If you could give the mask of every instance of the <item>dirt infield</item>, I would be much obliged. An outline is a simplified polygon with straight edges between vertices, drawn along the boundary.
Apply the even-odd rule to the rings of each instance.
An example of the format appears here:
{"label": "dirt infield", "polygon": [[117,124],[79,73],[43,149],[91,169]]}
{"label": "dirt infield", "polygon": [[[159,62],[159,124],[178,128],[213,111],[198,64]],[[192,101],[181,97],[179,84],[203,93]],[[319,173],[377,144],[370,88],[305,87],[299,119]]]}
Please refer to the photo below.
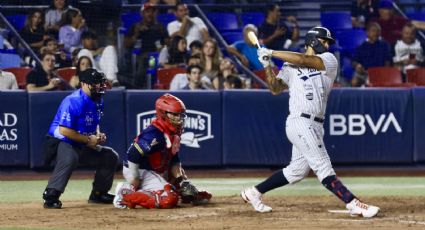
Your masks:
{"label": "dirt infield", "polygon": [[369,202],[380,205],[382,211],[377,218],[370,219],[354,218],[344,214],[329,213],[328,209],[343,209],[343,205],[333,196],[288,197],[278,196],[265,198],[265,202],[274,208],[273,213],[257,213],[252,210],[250,205],[244,204],[238,196],[213,198],[212,203],[205,206],[181,206],[177,209],[167,210],[127,209],[123,210],[117,209],[109,205],[102,205],[88,204],[82,201],[71,201],[65,202],[62,210],[44,210],[40,202],[34,203],[10,204],[0,204],[0,213],[1,227],[15,227],[46,229],[245,229],[339,229],[407,229],[425,229],[425,208],[424,199],[419,197],[402,198],[398,197],[386,197],[382,198],[374,197],[364,198]]}

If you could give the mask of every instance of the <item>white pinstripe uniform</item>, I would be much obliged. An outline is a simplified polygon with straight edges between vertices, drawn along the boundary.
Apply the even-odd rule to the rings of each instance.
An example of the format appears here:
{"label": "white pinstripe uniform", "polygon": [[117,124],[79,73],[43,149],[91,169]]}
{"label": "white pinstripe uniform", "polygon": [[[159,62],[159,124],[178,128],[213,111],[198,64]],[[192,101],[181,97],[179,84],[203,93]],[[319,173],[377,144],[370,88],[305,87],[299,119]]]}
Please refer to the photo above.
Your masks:
{"label": "white pinstripe uniform", "polygon": [[[293,145],[291,161],[289,165],[283,169],[284,177],[292,184],[298,182],[308,175],[310,167],[321,181],[325,178],[331,175],[335,175],[331,162],[323,141],[324,130],[322,122],[318,122],[313,120],[323,119],[325,115],[326,105],[330,91],[337,74],[338,64],[336,57],[328,52],[316,55],[322,59],[326,70],[321,71],[310,68],[296,66],[286,62],[277,76],[281,79],[288,85],[290,98],[289,101],[289,115],[286,121],[286,135]],[[310,119],[300,116],[302,114],[310,115]]]}

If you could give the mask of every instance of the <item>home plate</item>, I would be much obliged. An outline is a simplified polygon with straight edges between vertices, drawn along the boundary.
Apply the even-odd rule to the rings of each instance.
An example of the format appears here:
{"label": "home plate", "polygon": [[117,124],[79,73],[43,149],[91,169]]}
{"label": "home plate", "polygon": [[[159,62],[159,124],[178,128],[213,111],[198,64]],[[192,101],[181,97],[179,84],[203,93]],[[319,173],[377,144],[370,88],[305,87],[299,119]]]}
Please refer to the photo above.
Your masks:
{"label": "home plate", "polygon": [[334,213],[349,214],[349,210],[328,210],[328,212],[333,213]]}

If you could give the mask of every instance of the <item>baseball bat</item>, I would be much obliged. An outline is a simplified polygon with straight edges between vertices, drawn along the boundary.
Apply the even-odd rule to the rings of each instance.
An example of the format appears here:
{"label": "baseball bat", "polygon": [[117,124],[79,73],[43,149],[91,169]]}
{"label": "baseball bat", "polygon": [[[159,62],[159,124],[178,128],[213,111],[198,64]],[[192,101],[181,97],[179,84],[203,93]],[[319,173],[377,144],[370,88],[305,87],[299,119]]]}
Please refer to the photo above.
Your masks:
{"label": "baseball bat", "polygon": [[[260,47],[260,45],[257,37],[253,31],[249,31],[247,34],[248,39],[258,50]],[[268,60],[270,58],[266,56],[265,58],[264,56],[264,60]]]}

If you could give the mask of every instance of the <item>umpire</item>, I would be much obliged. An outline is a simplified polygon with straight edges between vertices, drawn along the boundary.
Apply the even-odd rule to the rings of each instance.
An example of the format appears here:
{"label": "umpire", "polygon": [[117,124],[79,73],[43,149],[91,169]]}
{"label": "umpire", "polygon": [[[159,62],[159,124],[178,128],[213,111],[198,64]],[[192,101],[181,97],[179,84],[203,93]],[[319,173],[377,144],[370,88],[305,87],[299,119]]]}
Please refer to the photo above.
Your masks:
{"label": "umpire", "polygon": [[92,191],[88,200],[89,203],[100,203],[111,204],[115,196],[107,193],[112,186],[114,173],[118,162],[118,155],[112,148],[99,145],[106,141],[106,134],[99,132],[99,123],[104,106],[102,97],[106,88],[104,75],[91,68],[80,73],[81,89],[74,92],[63,100],[51,125],[44,145],[44,151],[47,164],[56,158],[56,164],[52,175],[49,180],[43,195],[44,203],[44,208],[53,208],[58,209],[63,206],[58,197],[63,193],[73,171],[78,165],[78,163],[85,165],[96,167]]}

